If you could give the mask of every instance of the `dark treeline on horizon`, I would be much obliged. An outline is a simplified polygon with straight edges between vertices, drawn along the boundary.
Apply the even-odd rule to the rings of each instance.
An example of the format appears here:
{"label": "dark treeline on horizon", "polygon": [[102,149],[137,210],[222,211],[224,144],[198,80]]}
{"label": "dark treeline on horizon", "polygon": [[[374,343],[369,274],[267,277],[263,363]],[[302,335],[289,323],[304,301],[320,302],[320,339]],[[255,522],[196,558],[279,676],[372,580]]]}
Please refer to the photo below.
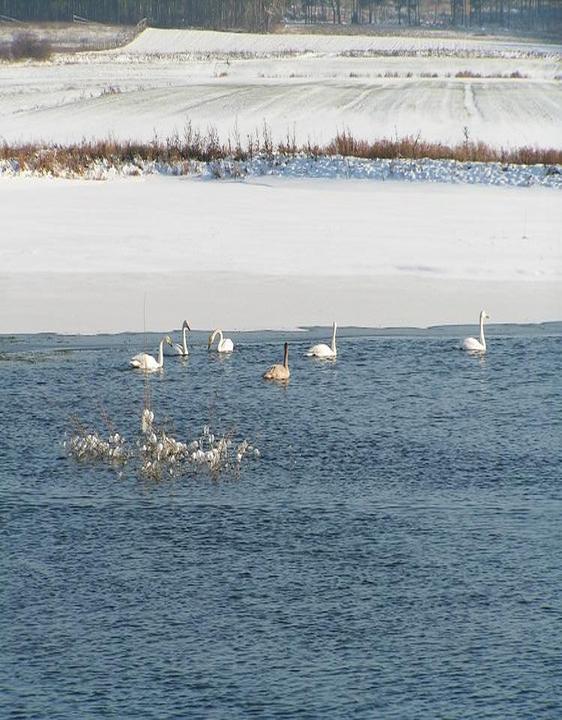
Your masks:
{"label": "dark treeline on horizon", "polygon": [[443,26],[449,25],[471,27],[494,26],[516,30],[548,30],[555,32],[562,28],[562,0],[285,0],[0,0],[0,14],[21,21],[53,21],[72,22],[76,16],[97,22],[134,25],[145,18],[149,25],[165,27],[196,27],[222,29],[229,28],[268,31],[285,18],[297,22],[365,25],[369,24]]}
{"label": "dark treeline on horizon", "polygon": [[38,21],[71,22],[76,17],[98,22],[135,25],[145,18],[150,26],[172,27],[239,28],[268,31],[273,23],[281,19],[284,2],[280,0],[0,0],[0,14],[21,21]]}
{"label": "dark treeline on horizon", "polygon": [[488,25],[521,30],[551,30],[562,29],[562,0],[303,0],[299,2],[288,3],[286,9],[288,16],[310,23],[322,22],[368,24],[385,24],[439,26],[449,25],[471,27],[480,27]]}

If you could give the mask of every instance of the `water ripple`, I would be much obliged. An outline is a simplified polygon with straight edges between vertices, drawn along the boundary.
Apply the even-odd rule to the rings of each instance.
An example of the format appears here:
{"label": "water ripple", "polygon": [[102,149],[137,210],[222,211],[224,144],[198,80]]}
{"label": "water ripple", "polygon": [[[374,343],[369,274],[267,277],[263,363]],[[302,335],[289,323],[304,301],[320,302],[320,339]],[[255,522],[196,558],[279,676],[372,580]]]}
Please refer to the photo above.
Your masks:
{"label": "water ripple", "polygon": [[144,347],[145,337],[133,335],[87,339],[50,336],[18,337],[3,341],[0,467],[1,674],[0,715],[6,718],[245,718],[464,718],[560,718],[562,714],[560,514],[562,336],[554,335],[491,336],[489,353],[482,361],[454,350],[455,337],[360,337],[343,331],[337,363],[316,363],[303,357],[309,339],[294,334],[291,383],[275,388],[260,381],[260,373],[279,352],[280,343],[268,334],[241,336],[233,357],[222,363],[196,338],[188,363],[168,361],[163,374],[150,380],[153,406],[179,435],[198,430],[204,422],[255,440],[263,456],[237,479],[183,478],[157,483],[69,462],[58,445],[72,413],[98,427],[105,412],[126,436],[136,432],[145,389],[144,378],[123,369],[132,352]]}

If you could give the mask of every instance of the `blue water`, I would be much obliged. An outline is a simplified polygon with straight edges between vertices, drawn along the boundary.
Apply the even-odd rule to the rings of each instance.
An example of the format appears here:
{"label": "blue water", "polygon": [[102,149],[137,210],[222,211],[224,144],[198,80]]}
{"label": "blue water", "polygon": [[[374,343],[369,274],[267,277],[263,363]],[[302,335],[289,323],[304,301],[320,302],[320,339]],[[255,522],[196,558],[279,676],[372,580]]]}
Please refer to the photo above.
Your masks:
{"label": "blue water", "polygon": [[312,338],[329,336],[329,331],[290,334],[292,378],[287,386],[265,384],[259,376],[270,363],[282,360],[282,334],[233,334],[237,350],[227,359],[207,354],[204,335],[195,333],[189,361],[167,360],[163,374],[150,377],[153,408],[179,437],[194,436],[204,423],[256,441],[263,458],[247,465],[239,478],[202,476],[155,482],[67,460],[59,444],[73,414],[103,431],[105,415],[130,438],[136,432],[146,386],[141,375],[126,368],[128,358],[147,345],[152,351],[156,336],[61,337],[48,335],[0,337],[0,545],[0,717],[56,720],[83,718],[330,718],[465,719],[562,718],[562,325],[489,329],[489,354],[478,359],[454,349],[466,330],[454,328],[392,333],[342,330],[337,363],[323,363],[302,357]]}

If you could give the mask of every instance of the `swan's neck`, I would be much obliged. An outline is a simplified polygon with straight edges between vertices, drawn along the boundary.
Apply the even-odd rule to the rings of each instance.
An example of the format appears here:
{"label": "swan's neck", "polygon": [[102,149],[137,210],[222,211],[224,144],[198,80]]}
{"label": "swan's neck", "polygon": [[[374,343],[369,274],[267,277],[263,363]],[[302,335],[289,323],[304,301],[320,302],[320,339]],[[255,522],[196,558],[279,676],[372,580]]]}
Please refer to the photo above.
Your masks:
{"label": "swan's neck", "polygon": [[183,353],[187,355],[188,350],[187,347],[187,327],[184,326],[183,331]]}
{"label": "swan's neck", "polygon": [[486,348],[486,345],[484,333],[484,318],[482,315],[480,318],[480,342],[483,347]]}
{"label": "swan's neck", "polygon": [[288,369],[288,347],[289,346],[285,347],[284,356],[284,361],[283,363],[284,367]]}
{"label": "swan's neck", "polygon": [[163,352],[164,338],[160,343],[159,348],[158,361],[158,365],[162,367],[163,365]]}
{"label": "swan's neck", "polygon": [[219,337],[219,345],[221,345],[223,341],[223,334],[222,330],[218,330],[217,332]]}
{"label": "swan's neck", "polygon": [[332,352],[336,353],[336,326],[334,323],[333,330],[331,345]]}

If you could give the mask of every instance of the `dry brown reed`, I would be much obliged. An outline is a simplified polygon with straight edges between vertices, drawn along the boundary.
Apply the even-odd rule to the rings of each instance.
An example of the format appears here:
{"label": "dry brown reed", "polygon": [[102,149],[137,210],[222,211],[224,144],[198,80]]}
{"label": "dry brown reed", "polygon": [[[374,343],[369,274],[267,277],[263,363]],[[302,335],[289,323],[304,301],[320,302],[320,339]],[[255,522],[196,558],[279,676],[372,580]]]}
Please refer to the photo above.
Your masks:
{"label": "dry brown reed", "polygon": [[554,148],[541,148],[529,146],[516,148],[497,148],[482,142],[470,140],[467,133],[464,141],[455,145],[428,141],[412,136],[394,139],[368,140],[357,138],[348,130],[339,132],[331,141],[323,145],[308,142],[299,144],[291,133],[278,143],[274,142],[271,131],[265,123],[260,133],[248,134],[244,141],[237,131],[225,141],[221,139],[216,129],[210,128],[204,133],[187,123],[182,135],[175,134],[164,139],[156,137],[150,142],[127,141],[110,138],[63,145],[58,144],[46,145],[34,143],[11,144],[7,143],[0,144],[0,161],[10,162],[15,171],[25,171],[35,174],[56,176],[65,174],[80,176],[100,164],[118,169],[126,165],[141,167],[149,162],[189,169],[189,162],[211,163],[222,160],[246,161],[258,156],[272,158],[278,155],[289,157],[302,155],[314,158],[340,156],[370,159],[454,160],[464,162],[498,162],[506,164],[540,164],[553,165],[562,164],[562,150]]}

